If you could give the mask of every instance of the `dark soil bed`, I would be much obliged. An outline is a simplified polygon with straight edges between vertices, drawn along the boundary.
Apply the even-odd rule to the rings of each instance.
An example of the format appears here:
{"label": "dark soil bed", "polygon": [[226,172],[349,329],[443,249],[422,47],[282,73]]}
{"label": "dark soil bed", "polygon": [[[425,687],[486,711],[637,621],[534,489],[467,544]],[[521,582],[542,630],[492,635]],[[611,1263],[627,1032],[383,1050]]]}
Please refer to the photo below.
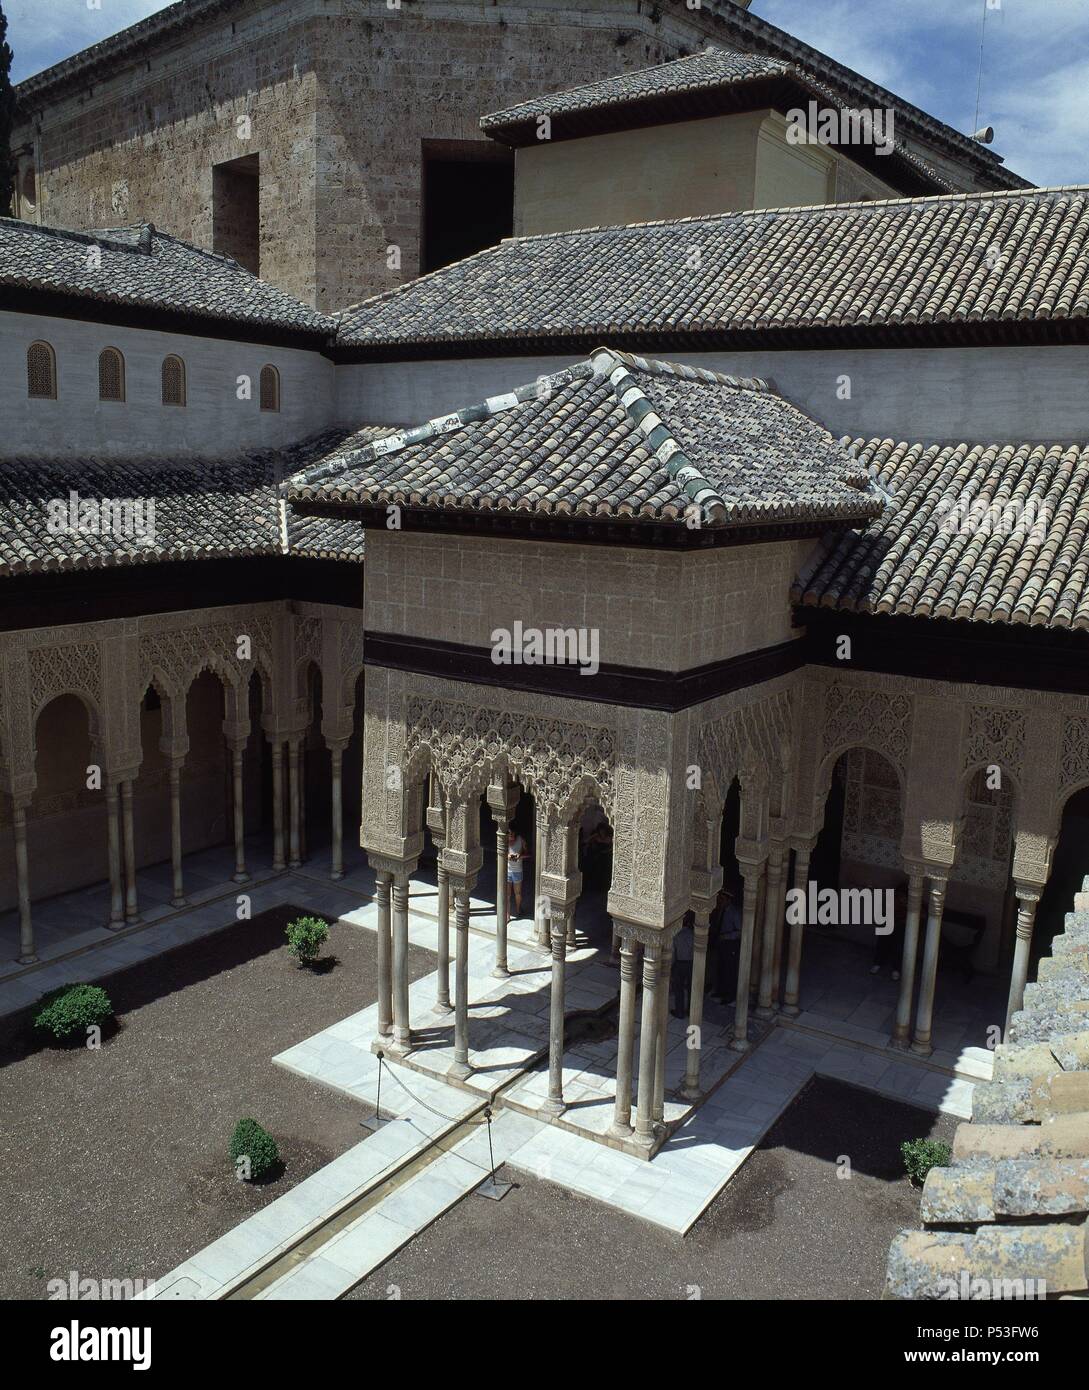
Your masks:
{"label": "dark soil bed", "polygon": [[[375,1001],[377,980],[373,934],[361,928],[333,927],[324,954],[337,960],[314,971],[298,967],[285,948],[284,926],[301,911],[283,906],[104,979],[121,1023],[99,1050],[42,1047],[21,1038],[0,1050],[0,1171],[4,1176],[4,1223],[0,1243],[0,1298],[47,1297],[47,1280],[73,1272],[98,1279],[156,1279],[364,1137],[360,1122],[368,1107],[272,1064],[272,1056]],[[231,1131],[243,1115],[258,1119],[278,1141],[283,1173],[263,1186],[236,1182],[226,1154]],[[431,954],[411,947],[409,969],[414,980],[435,967]]]}
{"label": "dark soil bed", "polygon": [[[919,1224],[919,1192],[905,1178],[899,1146],[903,1139],[930,1135],[950,1141],[957,1122],[833,1081],[813,1080],[684,1239],[599,1203],[509,1169],[503,1174],[517,1186],[498,1204],[471,1194],[348,1294],[349,1299],[419,1298],[424,1299],[861,1299],[881,1297],[888,1246],[898,1229]],[[837,1161],[849,1157],[852,1177],[837,1178]]]}

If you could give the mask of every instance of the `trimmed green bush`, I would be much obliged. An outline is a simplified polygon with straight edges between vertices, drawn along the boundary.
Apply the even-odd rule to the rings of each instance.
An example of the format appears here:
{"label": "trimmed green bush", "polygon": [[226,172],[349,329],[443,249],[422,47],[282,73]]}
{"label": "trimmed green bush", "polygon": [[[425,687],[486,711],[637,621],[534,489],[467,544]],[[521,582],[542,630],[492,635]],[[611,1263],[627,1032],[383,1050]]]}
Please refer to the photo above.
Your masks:
{"label": "trimmed green bush", "polygon": [[[273,1138],[261,1125],[251,1118],[242,1118],[236,1126],[229,1145],[229,1156],[236,1173],[241,1175],[245,1180],[258,1180],[267,1174],[279,1161],[278,1148]],[[240,1160],[245,1160],[245,1166],[240,1168]]]}
{"label": "trimmed green bush", "polygon": [[901,1151],[907,1173],[912,1182],[920,1185],[924,1183],[930,1168],[948,1166],[951,1160],[951,1151],[949,1145],[942,1141],[924,1138],[902,1142]]}
{"label": "trimmed green bush", "polygon": [[33,1022],[35,1029],[50,1033],[57,1039],[68,1039],[92,1026],[102,1026],[112,1018],[114,1012],[111,1000],[105,990],[100,987],[83,983],[71,983],[59,987],[43,995],[39,1001]]}
{"label": "trimmed green bush", "polygon": [[296,957],[300,964],[310,964],[316,959],[328,936],[329,925],[321,919],[312,917],[300,917],[286,927],[289,952]]}

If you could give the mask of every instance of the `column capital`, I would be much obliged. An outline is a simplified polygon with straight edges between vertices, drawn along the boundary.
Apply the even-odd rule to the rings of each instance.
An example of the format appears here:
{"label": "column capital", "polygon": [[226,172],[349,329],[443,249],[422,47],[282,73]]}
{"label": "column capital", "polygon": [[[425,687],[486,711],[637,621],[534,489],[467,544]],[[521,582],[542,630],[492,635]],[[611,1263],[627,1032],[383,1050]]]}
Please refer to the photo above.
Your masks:
{"label": "column capital", "polygon": [[497,823],[502,820],[509,822],[517,809],[521,796],[521,787],[515,783],[507,782],[489,785],[486,794],[486,801],[494,819]]}
{"label": "column capital", "polygon": [[616,933],[620,939],[622,952],[626,944],[637,945],[658,951],[665,945],[671,945],[673,938],[682,926],[683,917],[662,928],[652,927],[613,916],[612,920]]}
{"label": "column capital", "polygon": [[387,873],[394,879],[411,876],[415,871],[419,861],[415,858],[399,858],[370,851],[367,851],[368,862],[376,874]]}
{"label": "column capital", "polygon": [[467,872],[459,871],[447,866],[447,876],[450,889],[456,896],[462,894],[470,894],[475,886],[477,878],[477,871]]}
{"label": "column capital", "polygon": [[817,834],[794,834],[789,837],[789,848],[797,855],[812,855],[817,843],[818,838]]}
{"label": "column capital", "polygon": [[705,900],[714,903],[723,885],[724,873],[720,865],[715,867],[693,867],[690,872],[690,891],[694,909],[696,900]]}
{"label": "column capital", "polygon": [[738,836],[735,845],[735,851],[743,876],[747,876],[761,872],[768,856],[769,846],[767,839],[749,839]]}
{"label": "column capital", "polygon": [[1020,903],[1036,905],[1040,900],[1046,885],[1015,878],[1014,883],[1015,896]]}

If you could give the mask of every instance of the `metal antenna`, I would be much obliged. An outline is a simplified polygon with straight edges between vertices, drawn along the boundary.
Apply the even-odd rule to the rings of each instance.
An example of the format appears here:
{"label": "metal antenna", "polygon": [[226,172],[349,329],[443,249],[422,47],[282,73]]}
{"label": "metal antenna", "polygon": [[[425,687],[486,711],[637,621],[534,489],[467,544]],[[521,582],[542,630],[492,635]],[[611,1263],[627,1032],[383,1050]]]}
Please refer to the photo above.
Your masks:
{"label": "metal antenna", "polygon": [[972,129],[974,131],[979,130],[979,118],[981,99],[981,90],[983,71],[985,31],[988,6],[988,0],[982,0],[983,6],[983,12],[981,32],[975,113]]}

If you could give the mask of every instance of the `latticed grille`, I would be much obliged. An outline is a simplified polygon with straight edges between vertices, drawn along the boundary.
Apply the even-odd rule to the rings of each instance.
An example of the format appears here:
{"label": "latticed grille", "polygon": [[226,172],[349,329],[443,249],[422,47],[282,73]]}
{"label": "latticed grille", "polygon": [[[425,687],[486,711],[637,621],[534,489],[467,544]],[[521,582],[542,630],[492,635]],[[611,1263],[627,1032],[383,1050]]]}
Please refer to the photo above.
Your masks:
{"label": "latticed grille", "polygon": [[121,354],[116,348],[106,348],[99,354],[99,399],[107,401],[123,401],[125,397],[124,388],[124,362]]}
{"label": "latticed grille", "polygon": [[169,355],[162,361],[162,404],[183,406],[186,404],[185,383],[185,365],[180,357]]}
{"label": "latticed grille", "polygon": [[52,399],[56,398],[56,369],[54,352],[50,345],[44,342],[34,342],[27,350],[27,361],[28,396],[32,398]]}
{"label": "latticed grille", "polygon": [[280,407],[280,391],[279,374],[275,366],[267,365],[261,369],[259,387],[260,409],[264,411],[278,411]]}

